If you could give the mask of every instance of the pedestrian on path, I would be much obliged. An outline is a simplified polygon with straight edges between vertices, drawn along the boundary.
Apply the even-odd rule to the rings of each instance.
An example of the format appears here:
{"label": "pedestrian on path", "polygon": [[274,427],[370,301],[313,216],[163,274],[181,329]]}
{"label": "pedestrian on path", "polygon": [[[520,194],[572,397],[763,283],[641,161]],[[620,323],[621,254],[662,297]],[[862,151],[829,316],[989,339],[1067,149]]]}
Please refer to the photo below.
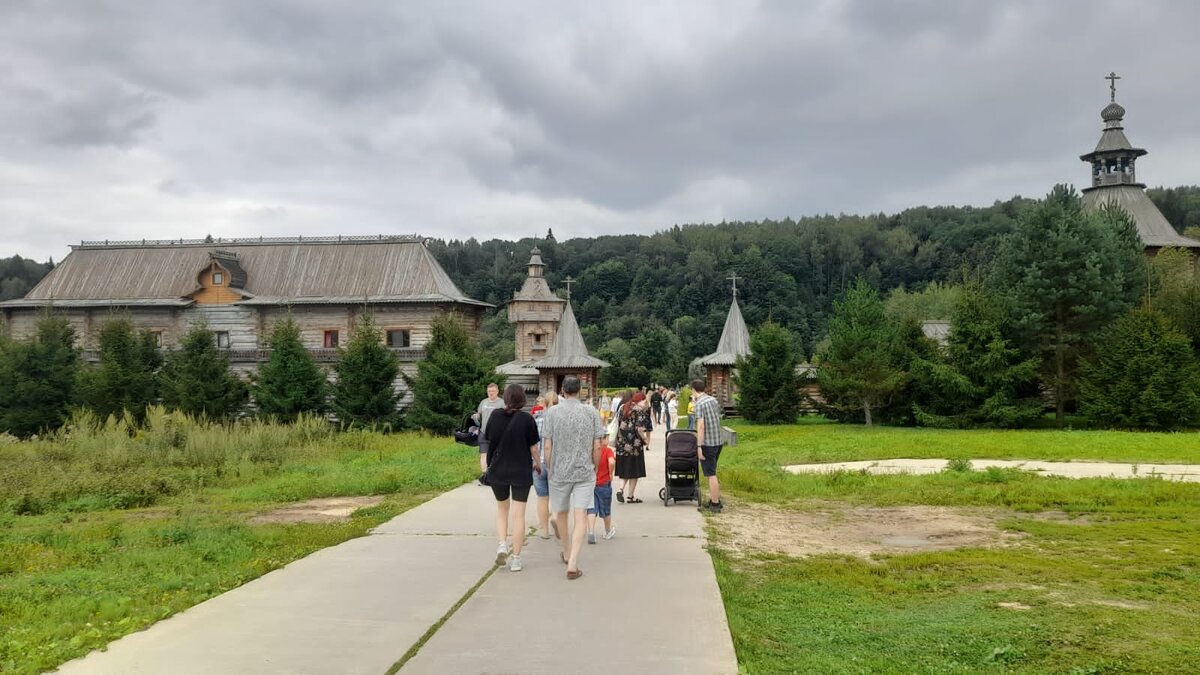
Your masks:
{"label": "pedestrian on path", "polygon": [[645,452],[649,445],[652,426],[644,395],[639,391],[626,403],[622,405],[618,421],[616,455],[616,475],[623,480],[621,488],[617,493],[617,501],[624,503],[639,503],[643,502],[635,495],[638,479],[646,476]]}
{"label": "pedestrian on path", "polygon": [[611,484],[616,462],[614,451],[605,443],[601,448],[599,462],[596,467],[596,478],[593,507],[588,510],[588,526],[587,543],[596,544],[594,529],[598,517],[602,519],[605,526],[604,539],[609,540],[615,535],[616,529],[612,522],[611,512],[612,496],[612,488]]}
{"label": "pedestrian on path", "polygon": [[[522,569],[521,554],[525,537],[525,509],[534,471],[540,471],[539,452],[539,436],[536,423],[532,416],[523,410],[527,400],[523,388],[516,384],[509,384],[505,389],[502,410],[491,414],[484,434],[488,440],[487,465],[485,471],[485,481],[492,489],[496,502],[496,529],[499,542],[496,557],[496,565],[508,564],[510,570],[516,572]],[[512,548],[508,546],[510,501],[514,525]]]}
{"label": "pedestrian on path", "polygon": [[485,485],[484,475],[487,468],[486,456],[488,451],[488,442],[483,431],[487,429],[487,424],[493,411],[504,408],[504,402],[499,396],[499,386],[493,382],[486,386],[487,397],[480,402],[475,413],[481,432],[479,438],[480,467],[481,473],[479,479],[480,485]]}
{"label": "pedestrian on path", "polygon": [[722,509],[719,481],[717,477],[717,465],[723,444],[723,432],[720,416],[720,404],[715,398],[705,393],[706,386],[704,380],[696,379],[691,382],[695,404],[696,430],[699,441],[698,457],[703,475],[707,478],[709,489],[709,499],[706,505],[701,506],[700,510],[706,510],[718,514]]}
{"label": "pedestrian on path", "polygon": [[674,390],[667,390],[666,399],[664,403],[664,427],[666,431],[672,430],[677,423],[678,417],[678,401]]}
{"label": "pedestrian on path", "polygon": [[653,391],[650,396],[650,403],[652,412],[653,422],[656,426],[661,423],[662,406],[663,402],[662,387],[658,386]]}
{"label": "pedestrian on path", "polygon": [[552,390],[537,398],[542,403],[542,409],[537,411],[537,405],[533,414],[540,438],[538,463],[540,470],[535,466],[532,478],[533,484],[537,499],[538,535],[543,539],[548,539],[551,525],[549,503],[549,490],[547,477],[548,473],[545,456],[544,424],[546,410],[557,404],[558,397]]}
{"label": "pedestrian on path", "polygon": [[[549,470],[549,486],[551,506],[563,547],[561,558],[567,566],[567,580],[579,579],[583,573],[578,564],[586,530],[587,511],[592,505],[595,490],[596,472],[605,431],[597,410],[579,402],[580,380],[575,376],[568,376],[563,379],[560,403],[547,411],[544,426],[546,437],[545,448]],[[568,537],[568,510],[573,516],[573,529]]]}

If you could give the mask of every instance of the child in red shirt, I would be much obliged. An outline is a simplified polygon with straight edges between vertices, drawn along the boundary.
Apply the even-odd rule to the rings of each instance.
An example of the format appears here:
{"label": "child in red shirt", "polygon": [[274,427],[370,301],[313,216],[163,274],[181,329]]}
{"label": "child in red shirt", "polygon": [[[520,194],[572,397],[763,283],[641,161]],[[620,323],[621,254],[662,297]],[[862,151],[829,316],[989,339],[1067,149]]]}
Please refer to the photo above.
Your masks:
{"label": "child in red shirt", "polygon": [[587,540],[589,544],[595,544],[596,540],[594,532],[594,527],[598,516],[602,517],[605,528],[604,539],[609,540],[615,535],[616,529],[612,524],[611,510],[612,496],[612,490],[611,483],[615,468],[615,453],[606,443],[602,446],[599,463],[596,469],[596,483],[594,491],[594,502],[593,507],[588,509],[588,531]]}

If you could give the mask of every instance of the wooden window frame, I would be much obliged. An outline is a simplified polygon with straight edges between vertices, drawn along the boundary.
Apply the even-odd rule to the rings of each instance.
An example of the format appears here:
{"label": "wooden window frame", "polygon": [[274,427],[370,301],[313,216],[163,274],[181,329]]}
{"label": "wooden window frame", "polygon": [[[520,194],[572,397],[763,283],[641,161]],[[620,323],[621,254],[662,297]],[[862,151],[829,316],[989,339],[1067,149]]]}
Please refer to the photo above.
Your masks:
{"label": "wooden window frame", "polygon": [[[231,337],[229,331],[214,331],[214,336],[216,343],[218,349],[229,349],[231,346]],[[225,344],[221,345],[223,335]]]}
{"label": "wooden window frame", "polygon": [[[412,344],[412,335],[413,329],[410,327],[389,327],[384,329],[384,337],[386,346],[390,348],[410,348]],[[402,331],[407,333],[407,340],[406,341],[408,344],[398,347],[392,345],[390,337],[391,333],[398,331]]]}
{"label": "wooden window frame", "polygon": [[214,270],[211,274],[211,282],[213,286],[224,286],[224,274],[223,270]]}
{"label": "wooden window frame", "polygon": [[[327,328],[322,330],[322,348],[329,349],[336,349],[340,347],[340,335],[341,329],[337,328]],[[331,346],[330,343],[329,336],[332,332],[333,336],[333,343]]]}
{"label": "wooden window frame", "polygon": [[157,349],[162,349],[164,345],[164,333],[163,329],[149,329],[148,332],[155,336],[155,345]]}

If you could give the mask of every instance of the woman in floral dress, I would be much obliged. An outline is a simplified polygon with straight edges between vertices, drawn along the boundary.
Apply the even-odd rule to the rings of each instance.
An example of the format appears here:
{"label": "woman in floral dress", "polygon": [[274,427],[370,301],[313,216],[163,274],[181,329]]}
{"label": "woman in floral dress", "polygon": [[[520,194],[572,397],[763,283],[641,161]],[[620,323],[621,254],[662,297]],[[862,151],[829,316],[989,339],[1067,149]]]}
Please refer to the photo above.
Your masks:
{"label": "woman in floral dress", "polygon": [[625,503],[643,503],[635,494],[638,479],[646,476],[645,453],[649,446],[651,427],[650,412],[645,403],[645,393],[638,392],[620,407],[616,445],[616,475],[622,479],[622,487],[617,493],[617,501]]}

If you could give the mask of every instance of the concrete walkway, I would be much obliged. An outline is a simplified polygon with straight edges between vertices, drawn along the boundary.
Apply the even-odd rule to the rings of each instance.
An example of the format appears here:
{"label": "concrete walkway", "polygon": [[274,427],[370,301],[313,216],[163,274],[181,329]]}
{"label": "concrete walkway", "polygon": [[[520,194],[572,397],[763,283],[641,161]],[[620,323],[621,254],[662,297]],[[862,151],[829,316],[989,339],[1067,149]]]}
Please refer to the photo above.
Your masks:
{"label": "concrete walkway", "polygon": [[[656,498],[663,481],[663,433],[656,430],[647,463],[649,476],[637,490],[644,504],[613,504],[617,537],[586,546],[579,560],[584,577],[567,582],[555,540],[532,539],[523,554],[524,572],[492,571],[495,552],[494,505],[489,489],[472,484],[455,489],[378,527],[371,535],[323,550],[119,641],[59,669],[64,673],[259,673],[385,673],[482,579],[487,579],[402,668],[401,673],[737,673],[736,659],[711,561],[705,550],[703,518],[689,502],[667,508]],[[537,522],[532,499],[526,521]]]}
{"label": "concrete walkway", "polygon": [[[984,470],[991,467],[1026,470],[1048,475],[1072,478],[1146,478],[1151,477],[1188,482],[1200,482],[1200,465],[1176,464],[1137,464],[1081,461],[1071,462],[981,459],[971,460],[972,470]],[[946,470],[949,460],[943,459],[890,459],[794,465],[784,466],[785,470],[795,474],[810,473],[827,473],[839,471],[861,471],[873,474],[931,474]]]}

